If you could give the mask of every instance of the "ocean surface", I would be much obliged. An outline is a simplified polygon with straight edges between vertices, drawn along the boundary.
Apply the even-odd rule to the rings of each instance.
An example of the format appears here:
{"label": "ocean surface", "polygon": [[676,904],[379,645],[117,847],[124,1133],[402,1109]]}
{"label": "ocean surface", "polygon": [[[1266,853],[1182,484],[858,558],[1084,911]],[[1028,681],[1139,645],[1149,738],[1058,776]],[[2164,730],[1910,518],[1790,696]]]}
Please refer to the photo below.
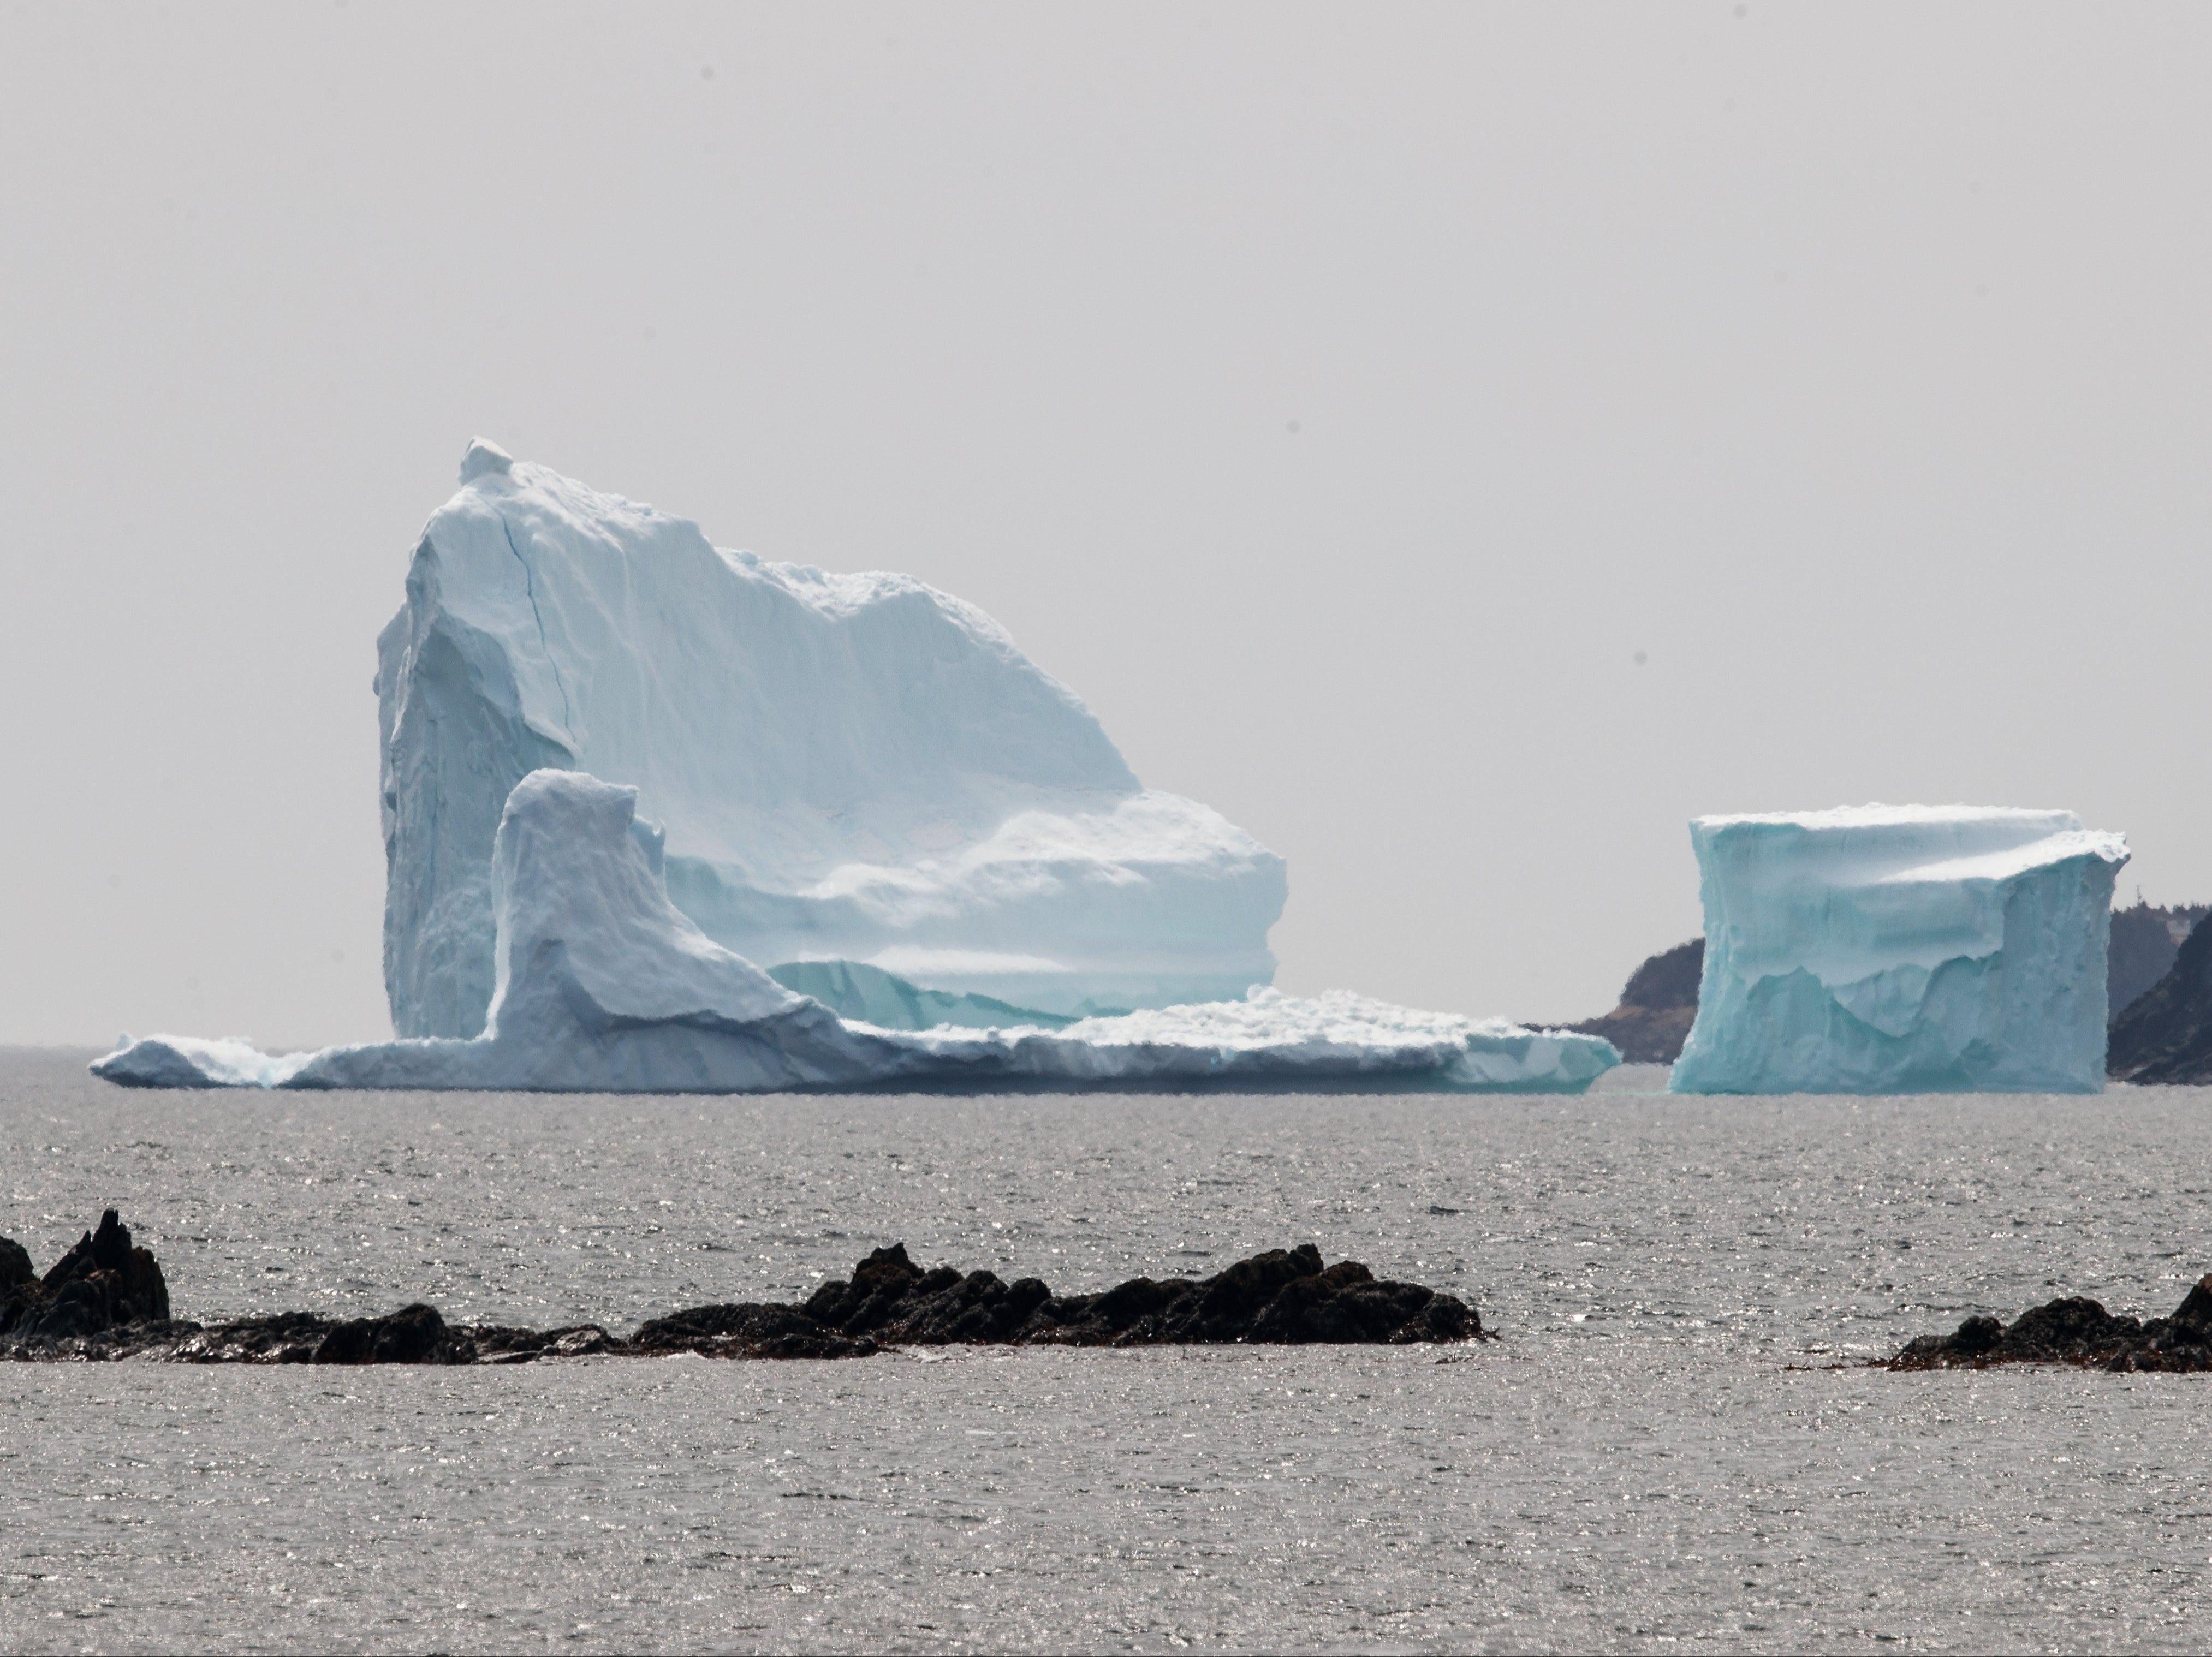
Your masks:
{"label": "ocean surface", "polygon": [[2212,1261],[2212,1089],[2118,1088],[2101,1097],[1669,1098],[1658,1068],[1618,1071],[1587,1097],[768,1099],[124,1092],[84,1076],[85,1054],[0,1051],[0,1225],[45,1266],[112,1205],[161,1259],[180,1317],[299,1308],[351,1316],[428,1298],[450,1319],[612,1327],[701,1301],[799,1297],[878,1245],[903,1241],[917,1259],[1090,1290],[1134,1274],[1207,1273],[1248,1253],[1301,1241],[1467,1297],[1500,1339],[1471,1348],[939,1351],[834,1363],[603,1360],[464,1370],[0,1365],[0,1650],[121,1650],[1293,1649],[2198,1649],[2212,1609],[2212,1379],[2033,1369],[1900,1376],[1865,1366],[1913,1336],[2071,1293],[2162,1314]]}

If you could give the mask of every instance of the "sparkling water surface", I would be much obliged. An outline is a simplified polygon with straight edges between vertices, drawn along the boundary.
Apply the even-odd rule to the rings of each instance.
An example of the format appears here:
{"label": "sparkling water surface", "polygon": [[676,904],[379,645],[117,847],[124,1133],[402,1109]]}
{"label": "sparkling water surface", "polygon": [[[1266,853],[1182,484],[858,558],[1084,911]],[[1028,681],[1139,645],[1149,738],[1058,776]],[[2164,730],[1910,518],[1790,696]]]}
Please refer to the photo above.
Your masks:
{"label": "sparkling water surface", "polygon": [[45,1266],[111,1205],[161,1256],[180,1317],[304,1308],[347,1316],[428,1298],[452,1319],[612,1327],[703,1300],[796,1297],[878,1244],[904,1241],[917,1259],[1091,1290],[1133,1274],[1207,1273],[1244,1253],[1303,1241],[1468,1298],[1502,1339],[1472,1348],[938,1350],[836,1363],[597,1360],[462,1370],[0,1365],[0,1649],[85,1650],[1284,1649],[1656,1648],[2196,1649],[2212,1601],[2212,1378],[2031,1370],[1897,1376],[1863,1365],[1913,1335],[2074,1292],[2139,1314],[2167,1312],[2211,1263],[2212,1091],[2118,1088],[2099,1098],[1673,1099],[1656,1067],[1617,1071],[1587,1097],[783,1099],[122,1092],[85,1077],[82,1053],[0,1052],[1,1227]]}

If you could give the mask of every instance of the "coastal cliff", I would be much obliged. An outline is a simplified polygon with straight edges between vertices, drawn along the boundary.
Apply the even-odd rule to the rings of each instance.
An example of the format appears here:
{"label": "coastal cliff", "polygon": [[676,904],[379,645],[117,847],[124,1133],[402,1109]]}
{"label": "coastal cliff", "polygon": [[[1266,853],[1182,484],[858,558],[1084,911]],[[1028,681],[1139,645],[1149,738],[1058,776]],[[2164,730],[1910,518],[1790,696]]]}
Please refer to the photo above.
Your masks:
{"label": "coastal cliff", "polygon": [[2179,948],[2166,974],[2113,1019],[2108,1043],[2107,1071],[2112,1078],[2142,1083],[2199,1083],[2212,1082],[2212,926],[2198,926]]}
{"label": "coastal cliff", "polygon": [[1647,958],[1630,976],[1618,1005],[1605,1016],[1557,1027],[1611,1040],[1627,1064],[1672,1064],[1678,1058],[1696,1014],[1704,956],[1704,940],[1699,937]]}

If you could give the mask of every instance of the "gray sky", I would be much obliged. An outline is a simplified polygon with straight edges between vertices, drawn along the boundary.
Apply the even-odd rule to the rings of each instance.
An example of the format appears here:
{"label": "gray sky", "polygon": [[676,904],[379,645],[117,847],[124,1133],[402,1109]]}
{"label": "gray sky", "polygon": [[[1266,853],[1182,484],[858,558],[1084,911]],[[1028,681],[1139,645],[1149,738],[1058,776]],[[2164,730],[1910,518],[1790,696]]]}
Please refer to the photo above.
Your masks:
{"label": "gray sky", "polygon": [[2133,841],[2121,889],[2164,901],[2212,896],[2199,737],[2212,332],[2212,9],[2191,6],[1975,5],[580,7],[15,5],[0,13],[0,674],[9,786],[0,837],[0,1041],[79,1041],[158,1029],[311,1044],[383,1034],[373,640],[470,434],[700,522],[716,543],[826,567],[907,569],[982,605],[1091,703],[1145,781],[1207,801],[1289,859],[1279,981],[1480,1013],[1580,1017],[1605,1010],[1639,957],[1698,930],[1689,816],[1882,800],[2066,806]]}

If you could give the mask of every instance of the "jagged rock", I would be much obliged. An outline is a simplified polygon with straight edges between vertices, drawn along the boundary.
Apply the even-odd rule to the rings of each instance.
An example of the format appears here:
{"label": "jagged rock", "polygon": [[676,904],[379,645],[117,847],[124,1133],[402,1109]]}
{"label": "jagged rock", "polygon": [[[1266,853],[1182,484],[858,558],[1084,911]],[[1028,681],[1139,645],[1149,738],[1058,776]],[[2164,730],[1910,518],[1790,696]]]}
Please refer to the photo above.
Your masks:
{"label": "jagged rock", "polygon": [[1114,1344],[1200,1342],[1274,1344],[1396,1344],[1471,1339],[1481,1334],[1479,1315],[1455,1298],[1408,1284],[1378,1282],[1365,1266],[1347,1260],[1326,1267],[1317,1249],[1308,1244],[1241,1260],[1211,1279],[1132,1280],[1100,1296],[1046,1302],[1029,1339],[1049,1344]]}
{"label": "jagged rock", "polygon": [[[11,1282],[0,1291],[0,1334],[27,1338],[64,1339],[96,1334],[119,1325],[167,1322],[170,1315],[169,1295],[161,1269],[149,1249],[133,1245],[130,1232],[112,1208],[105,1211],[97,1231],[87,1231],[77,1244],[40,1278],[33,1280],[10,1271]],[[15,1250],[27,1262],[28,1255],[17,1246]]]}
{"label": "jagged rock", "polygon": [[88,1232],[41,1280],[49,1292],[76,1282],[96,1286],[109,1300],[112,1322],[165,1321],[170,1317],[169,1295],[162,1272],[149,1250],[134,1244],[130,1230],[121,1223],[116,1210],[105,1210],[97,1232]]}
{"label": "jagged rock", "polygon": [[641,1350],[709,1350],[699,1341],[727,1338],[797,1345],[815,1338],[814,1332],[884,1345],[975,1344],[1116,1345],[1234,1342],[1280,1344],[1461,1341],[1480,1336],[1480,1315],[1456,1298],[1414,1284],[1379,1282],[1357,1261],[1325,1266],[1318,1249],[1310,1244],[1251,1257],[1205,1280],[1134,1278],[1097,1295],[1060,1297],[1035,1277],[1006,1284],[991,1272],[915,1267],[902,1244],[876,1250],[857,1266],[852,1279],[825,1282],[802,1308],[747,1306],[696,1308],[641,1327],[635,1344]]}
{"label": "jagged rock", "polygon": [[0,1237],[0,1291],[35,1281],[36,1275],[30,1255],[26,1248],[13,1239]]}
{"label": "jagged rock", "polygon": [[2128,1006],[2112,1023],[2108,1035],[2107,1072],[2112,1077],[2139,1083],[2196,1083],[2212,1081],[2212,926],[2199,925],[2179,947],[2171,968],[2158,983]]}
{"label": "jagged rock", "polygon": [[2112,1314],[2098,1302],[2082,1297],[2064,1297],[2030,1309],[2008,1326],[1985,1314],[1969,1317],[1953,1335],[1921,1337],[1908,1344],[1887,1366],[1894,1370],[1990,1367],[2011,1363],[2066,1363],[2114,1370],[2212,1371],[2212,1275],[2195,1285],[2172,1315],[2145,1323],[2134,1317]]}

